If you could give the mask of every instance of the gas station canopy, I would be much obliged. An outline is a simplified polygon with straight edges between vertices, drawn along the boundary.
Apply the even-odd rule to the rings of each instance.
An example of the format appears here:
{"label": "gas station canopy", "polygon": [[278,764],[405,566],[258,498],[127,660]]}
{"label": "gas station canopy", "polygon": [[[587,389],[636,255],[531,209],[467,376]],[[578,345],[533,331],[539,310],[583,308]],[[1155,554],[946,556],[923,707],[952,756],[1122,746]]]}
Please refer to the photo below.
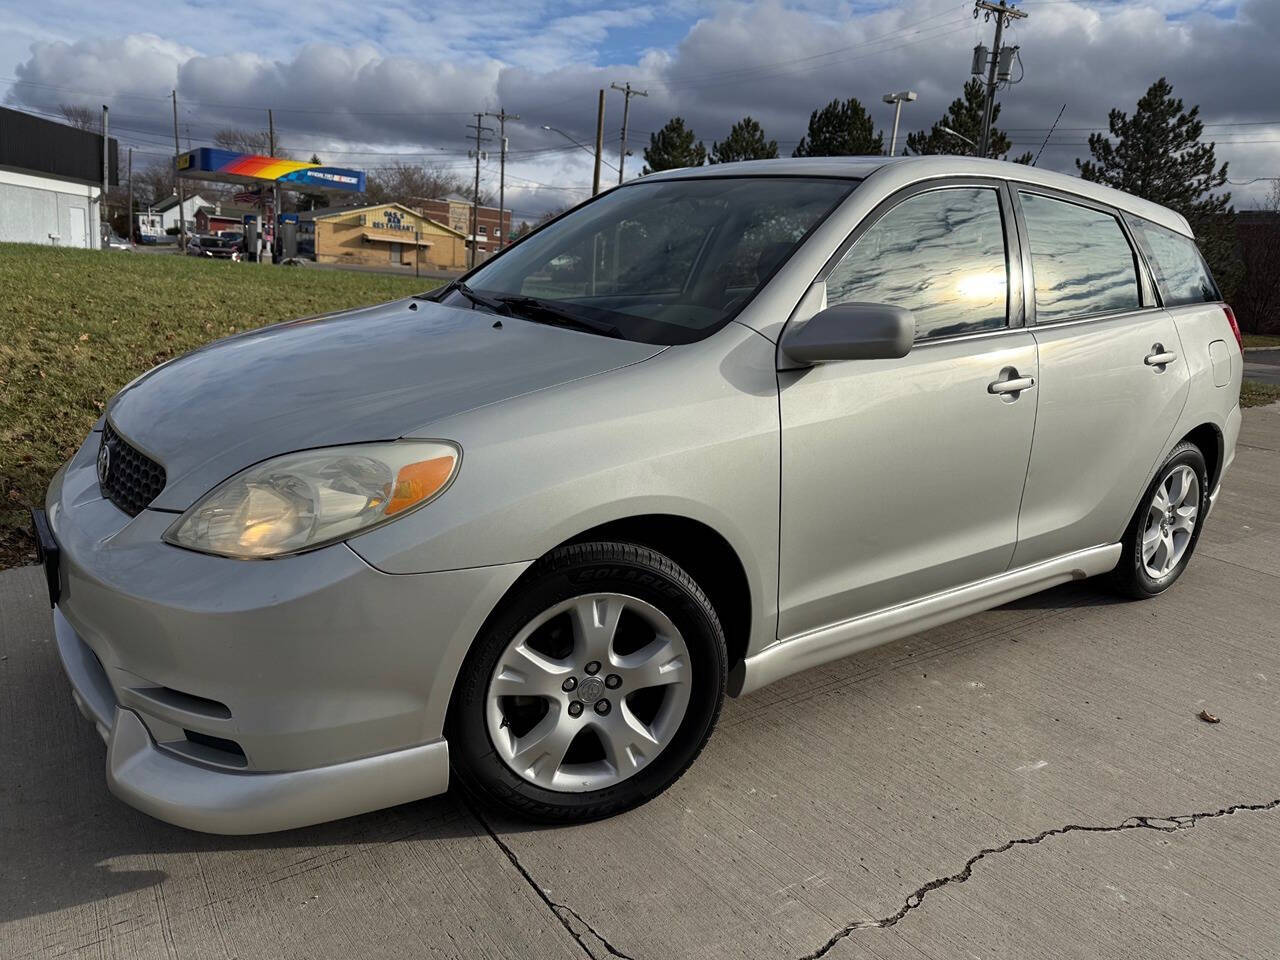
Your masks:
{"label": "gas station canopy", "polygon": [[272,157],[240,153],[214,148],[202,147],[180,155],[176,159],[177,174],[184,178],[257,186],[274,184],[284,189],[306,192],[361,193],[365,190],[365,172]]}

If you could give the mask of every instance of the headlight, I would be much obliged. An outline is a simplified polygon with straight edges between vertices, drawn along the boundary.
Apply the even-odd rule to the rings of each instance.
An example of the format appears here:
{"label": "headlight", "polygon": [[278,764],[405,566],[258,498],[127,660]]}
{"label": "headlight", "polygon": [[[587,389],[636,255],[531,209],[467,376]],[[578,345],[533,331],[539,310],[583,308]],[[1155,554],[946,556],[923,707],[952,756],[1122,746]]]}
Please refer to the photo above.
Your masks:
{"label": "headlight", "polygon": [[236,558],[275,557],[309,550],[352,536],[426,504],[444,490],[456,472],[462,452],[453,444],[437,441],[406,441],[391,443],[355,445],[307,451],[281,456],[250,467],[219,485],[190,508],[163,535],[168,543],[198,551]]}

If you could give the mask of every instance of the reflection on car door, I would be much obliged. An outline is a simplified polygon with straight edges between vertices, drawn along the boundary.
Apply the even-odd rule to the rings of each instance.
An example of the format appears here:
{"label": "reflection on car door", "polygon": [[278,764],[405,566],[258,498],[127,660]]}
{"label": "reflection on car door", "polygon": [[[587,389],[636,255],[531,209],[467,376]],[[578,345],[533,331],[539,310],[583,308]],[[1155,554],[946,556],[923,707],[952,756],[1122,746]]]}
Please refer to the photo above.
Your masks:
{"label": "reflection on car door", "polygon": [[1016,245],[1008,194],[998,184],[980,182],[915,190],[885,203],[854,235],[852,245],[826,277],[827,304],[851,301],[891,303],[914,311],[918,340],[903,359],[834,362],[780,374],[783,466],[781,517],[780,636],[787,637],[1005,571],[1016,545],[1017,513],[1031,447],[1037,392],[1033,385],[1010,391],[1002,383],[1037,378],[1035,343],[1023,328],[1021,271]]}
{"label": "reflection on car door", "polygon": [[1031,255],[1034,296],[1029,311],[1040,356],[1039,402],[1034,443],[1019,522],[1019,540],[1013,566],[1022,566],[1089,547],[1118,541],[1169,439],[1188,394],[1187,366],[1173,319],[1155,303],[1149,279],[1115,210],[1035,189],[1018,192],[1022,230]]}

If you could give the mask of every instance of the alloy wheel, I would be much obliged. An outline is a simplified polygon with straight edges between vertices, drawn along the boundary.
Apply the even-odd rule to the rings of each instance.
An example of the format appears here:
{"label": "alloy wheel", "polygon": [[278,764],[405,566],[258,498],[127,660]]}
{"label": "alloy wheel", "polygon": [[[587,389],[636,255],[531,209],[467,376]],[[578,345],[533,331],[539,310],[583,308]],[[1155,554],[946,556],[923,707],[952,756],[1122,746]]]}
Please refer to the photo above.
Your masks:
{"label": "alloy wheel", "polygon": [[1168,575],[1182,560],[1195,532],[1200,506],[1200,483],[1195,471],[1189,466],[1183,464],[1174,468],[1157,487],[1150,504],[1141,540],[1141,553],[1144,571],[1155,581]]}
{"label": "alloy wheel", "polygon": [[505,764],[527,782],[555,791],[582,792],[609,788],[635,774],[654,759],[674,738],[688,707],[692,681],[688,647],[679,630],[661,610],[637,598],[615,593],[590,593],[559,602],[532,619],[515,635],[496,663],[487,690],[485,713],[490,740]]}

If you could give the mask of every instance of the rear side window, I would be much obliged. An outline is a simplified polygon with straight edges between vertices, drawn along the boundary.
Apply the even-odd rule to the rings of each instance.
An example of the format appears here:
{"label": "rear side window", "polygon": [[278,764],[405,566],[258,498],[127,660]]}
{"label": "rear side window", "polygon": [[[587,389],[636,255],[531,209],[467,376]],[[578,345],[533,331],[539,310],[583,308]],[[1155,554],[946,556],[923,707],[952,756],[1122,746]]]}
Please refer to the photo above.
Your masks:
{"label": "rear side window", "polygon": [[1131,222],[1136,228],[1145,246],[1165,307],[1217,301],[1221,299],[1220,293],[1194,240],[1148,221],[1135,219]]}
{"label": "rear side window", "polygon": [[888,211],[856,241],[826,280],[828,305],[850,302],[888,303],[911,310],[916,318],[916,340],[920,340],[1005,327],[1007,322],[1007,266],[1005,238],[997,191],[990,188],[954,188],[932,190],[908,198]]}
{"label": "rear side window", "polygon": [[1019,193],[1032,257],[1037,323],[1138,308],[1140,304],[1138,276],[1133,251],[1116,217],[1108,213],[1066,201],[1030,193]]}

